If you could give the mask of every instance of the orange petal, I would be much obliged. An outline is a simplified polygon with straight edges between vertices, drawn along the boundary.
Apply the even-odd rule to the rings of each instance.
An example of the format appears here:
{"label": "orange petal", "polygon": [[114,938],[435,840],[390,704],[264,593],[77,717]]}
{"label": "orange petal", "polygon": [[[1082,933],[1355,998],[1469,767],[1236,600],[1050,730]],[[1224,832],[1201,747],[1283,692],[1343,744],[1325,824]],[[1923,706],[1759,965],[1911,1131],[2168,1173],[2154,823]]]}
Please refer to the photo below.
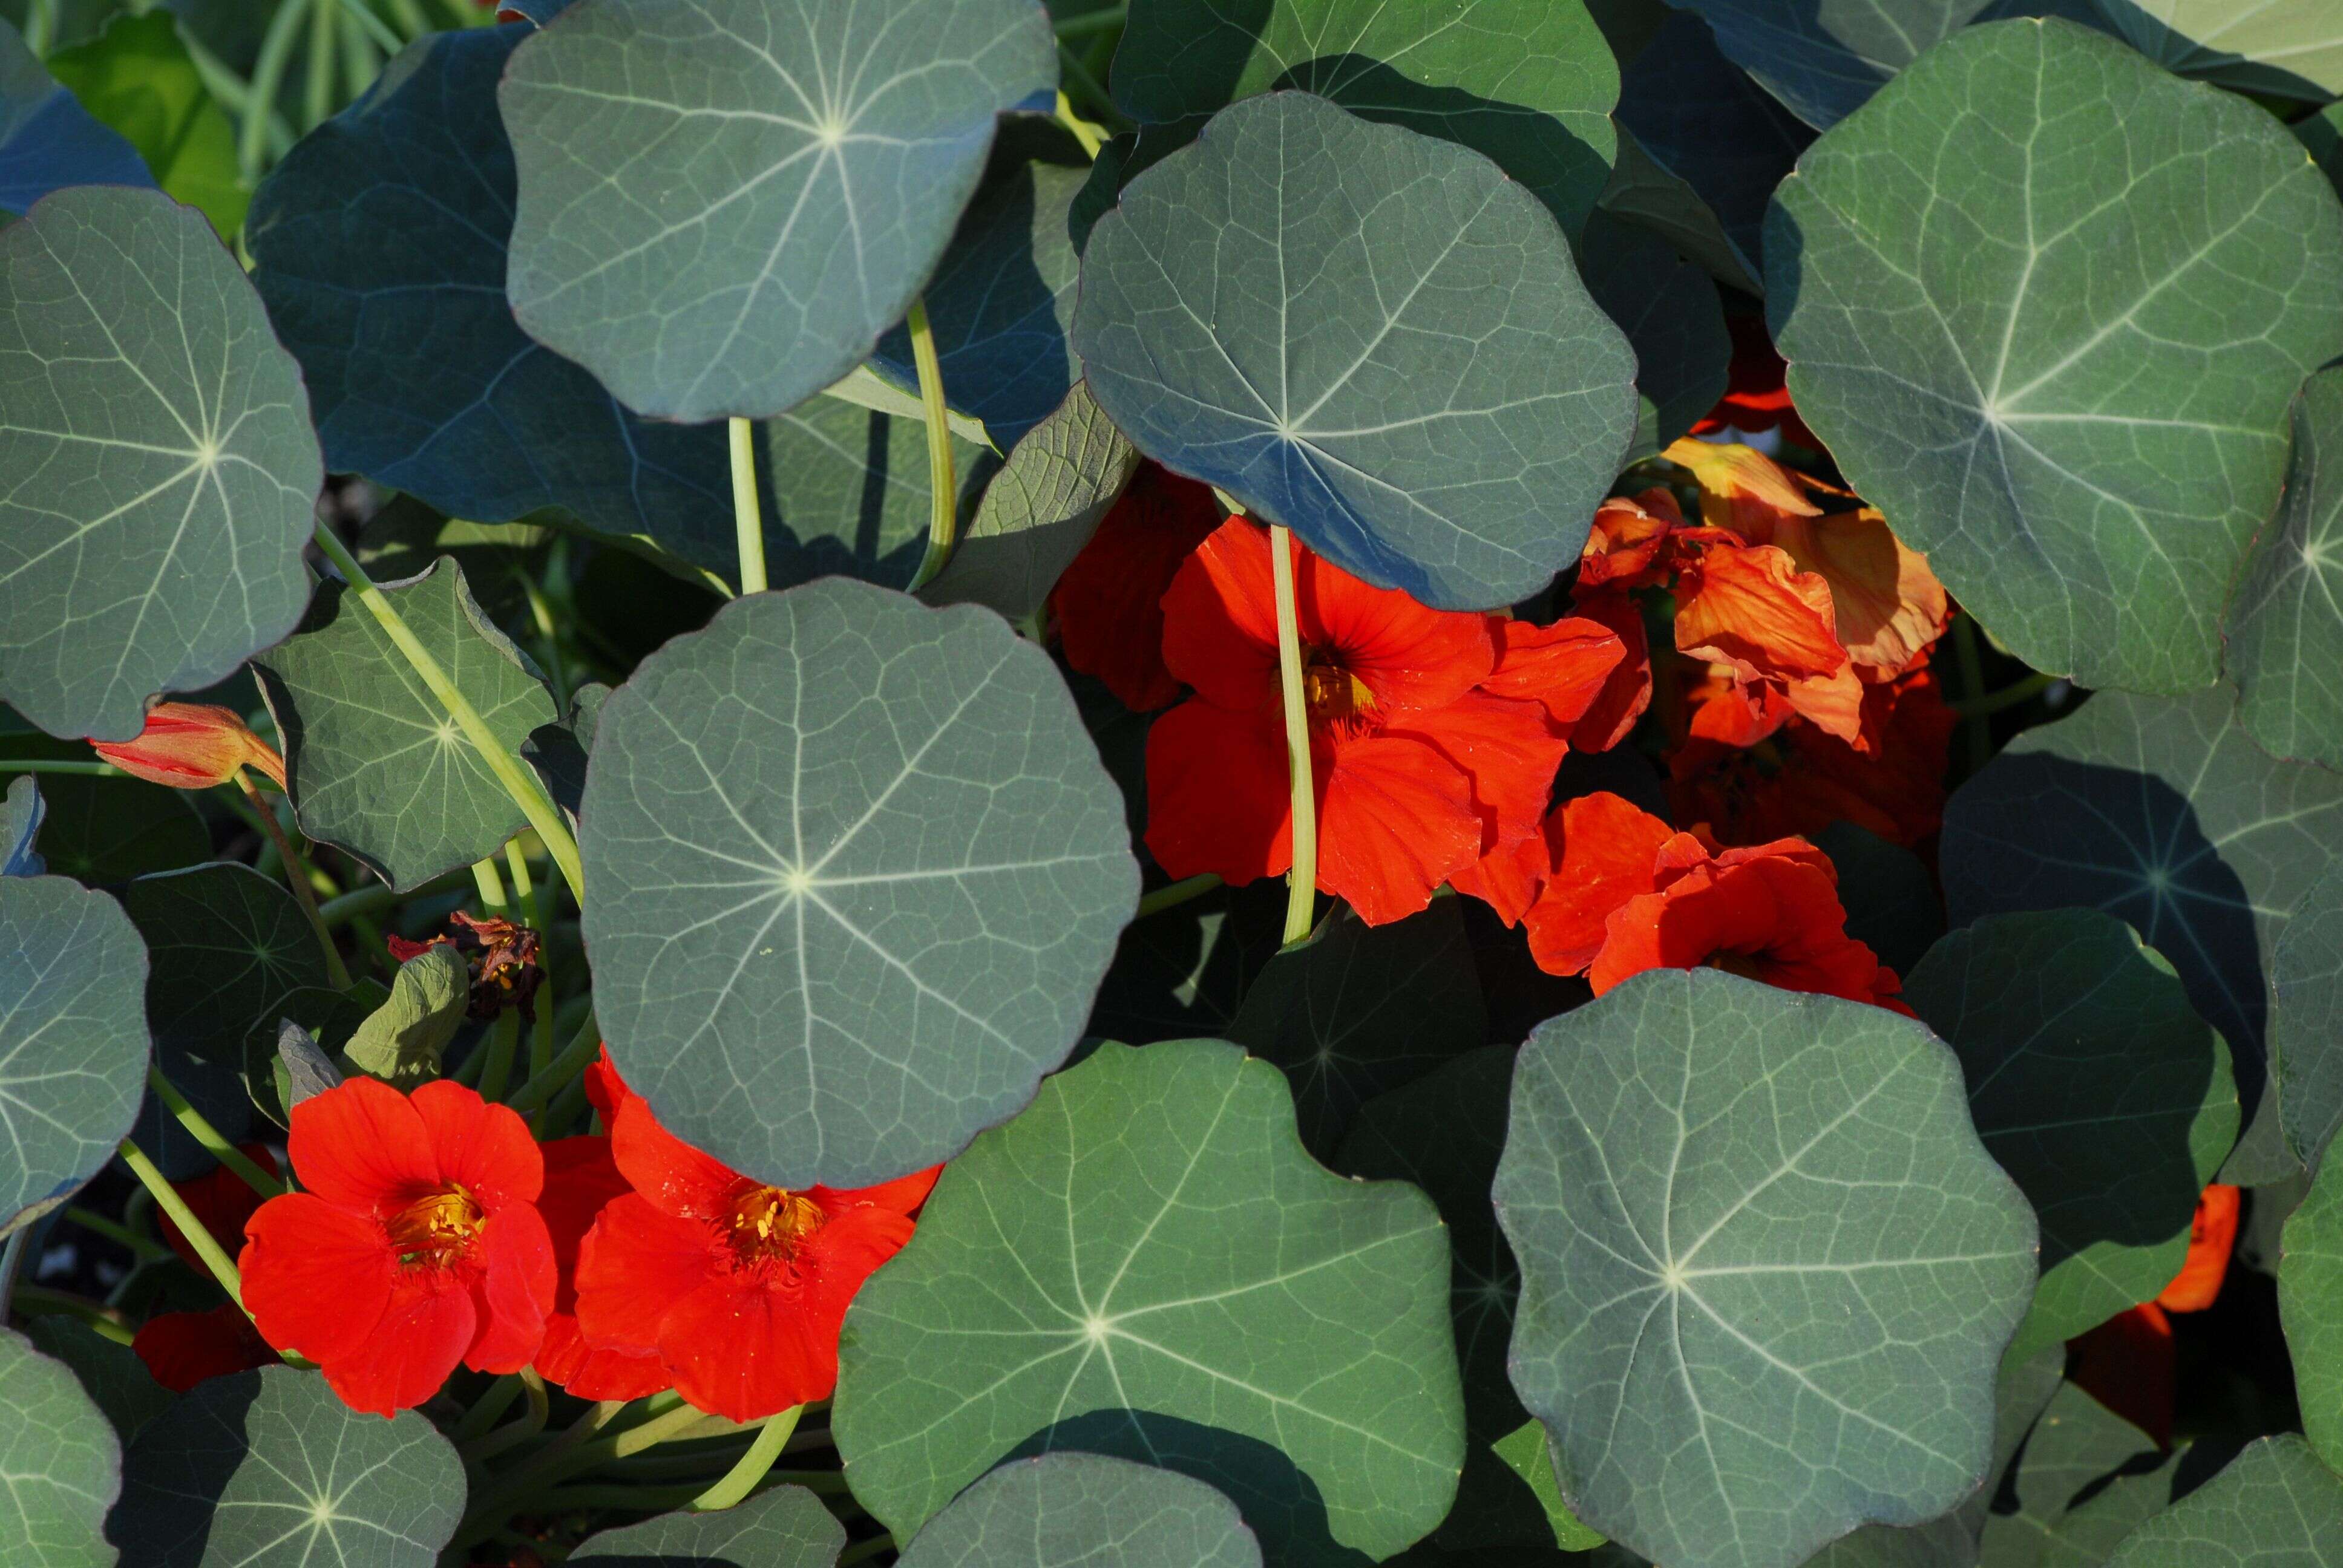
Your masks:
{"label": "orange petal", "polygon": [[1808,498],[1797,476],[1749,447],[1735,444],[1710,443],[1686,437],[1673,444],[1663,456],[1691,471],[1701,487],[1703,518],[1711,527],[1729,528],[1754,544],[1773,544],[1776,527],[1785,518],[1819,516],[1821,510]]}
{"label": "orange petal", "polygon": [[1630,899],[1655,889],[1655,862],[1660,850],[1676,837],[1667,824],[1614,794],[1601,792],[1567,800],[1547,821],[1546,841],[1556,868],[1524,916],[1532,951],[1538,964],[1549,972],[1566,975],[1583,972],[1603,946],[1608,917]]}
{"label": "orange petal", "polygon": [[2197,1312],[2210,1307],[2220,1292],[2232,1252],[2239,1221],[2240,1194],[2237,1187],[2216,1184],[2203,1190],[2193,1221],[2190,1244],[2181,1271],[2156,1299],[2155,1304],[2169,1312]]}
{"label": "orange petal", "polygon": [[1744,678],[1791,679],[1826,676],[1846,668],[1849,659],[1837,637],[1835,610],[1828,584],[1819,576],[1800,571],[1787,552],[1766,545],[1742,548],[1714,544],[1679,580],[1674,633],[1678,648],[1689,657],[1730,666]]}
{"label": "orange petal", "polygon": [[1835,609],[1836,631],[1852,661],[1884,679],[1912,668],[1944,631],[1950,613],[1946,593],[1922,554],[1902,544],[1875,509],[1867,508],[1815,518],[1790,518],[1777,531],[1774,543],[1789,554],[1800,570],[1820,576],[1828,584]]}

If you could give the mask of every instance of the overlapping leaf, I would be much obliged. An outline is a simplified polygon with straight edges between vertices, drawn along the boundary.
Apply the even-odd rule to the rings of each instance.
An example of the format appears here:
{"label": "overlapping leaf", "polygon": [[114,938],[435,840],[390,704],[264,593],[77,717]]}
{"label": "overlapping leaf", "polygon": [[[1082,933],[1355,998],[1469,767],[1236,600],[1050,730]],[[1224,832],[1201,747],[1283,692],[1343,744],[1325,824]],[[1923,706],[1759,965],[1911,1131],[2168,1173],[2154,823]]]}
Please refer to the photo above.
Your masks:
{"label": "overlapping leaf", "polygon": [[153,694],[207,688],[293,628],[312,588],[302,556],[323,474],[297,367],[274,340],[252,287],[202,216],[156,192],[94,186],[58,192],[0,234],[0,695],[50,734],[126,740],[138,735]]}
{"label": "overlapping leaf", "polygon": [[212,850],[208,830],[186,794],[132,779],[51,775],[43,779],[45,811],[35,845],[50,870],[93,886],[114,886],[153,872],[182,869],[209,859]]}
{"label": "overlapping leaf", "polygon": [[923,1527],[899,1560],[908,1568],[1260,1568],[1262,1553],[1231,1502],[1206,1484],[1178,1473],[1099,1454],[1064,1452],[1011,1462],[984,1476]]}
{"label": "overlapping leaf", "polygon": [[678,1513],[598,1533],[587,1539],[566,1561],[582,1563],[600,1563],[614,1568],[714,1568],[718,1564],[754,1564],[756,1568],[832,1568],[846,1543],[846,1533],[815,1494],[797,1486],[779,1486],[730,1508],[710,1513]]}
{"label": "overlapping leaf", "polygon": [[1955,925],[1991,912],[2095,907],[2126,922],[2175,967],[2197,1012],[2229,1042],[2246,1131],[2221,1179],[2250,1185],[2278,1180],[2298,1167],[2281,1135],[2266,1063],[2268,960],[2316,876],[2343,848],[2343,779],[2314,768],[2275,761],[2251,744],[2226,692],[2216,690],[2174,700],[2107,692],[2094,698],[2074,717],[2026,732],[1956,793],[1947,806],[1940,858]]}
{"label": "overlapping leaf", "polygon": [[1517,1062],[1511,1127],[1493,1195],[1523,1275],[1511,1360],[1514,1388],[1548,1430],[1564,1498],[1587,1524],[1663,1563],[1789,1568],[1865,1520],[1910,1526],[1947,1512],[1977,1486],[1993,1447],[1995,1371],[2034,1287],[2036,1225],[2023,1197],[1978,1144],[1952,1056],[1920,1026],[1875,1007],[1785,992],[1713,970],[1644,974],[1535,1032]]}
{"label": "overlapping leaf", "polygon": [[1159,124],[1210,116],[1235,99],[1289,87],[1314,93],[1363,116],[1460,144],[1487,156],[1544,202],[1568,233],[1576,236],[1606,183],[1617,143],[1609,115],[1620,90],[1614,58],[1581,0],[1496,0],[1471,5],[1393,5],[1375,0],[1275,0],[1227,8],[1183,0],[1138,0],[1116,55],[1112,86],[1119,107],[1144,124]]}
{"label": "overlapping leaf", "polygon": [[746,1171],[786,1186],[867,1184],[936,1162],[1019,1108],[1072,1047],[1138,887],[1117,792],[1101,768],[1048,656],[990,615],[967,608],[933,611],[897,594],[835,578],[729,604],[704,631],[670,641],[607,700],[597,726],[580,820],[587,882],[583,933],[596,970],[598,1014],[619,1065],[675,1132]]}
{"label": "overlapping leaf", "polygon": [[114,18],[100,37],[51,55],[47,68],[84,106],[128,139],[165,193],[201,210],[223,236],[234,237],[243,224],[251,196],[238,179],[236,126],[208,90],[178,31],[176,14],[166,9]]}
{"label": "overlapping leaf", "polygon": [[[255,661],[286,749],[290,794],[304,832],[357,856],[402,890],[490,854],[526,825],[526,817],[467,736],[387,636],[380,622],[344,585],[327,583],[296,636]],[[453,558],[443,558],[419,577],[383,587],[383,592],[431,656],[505,746],[517,753],[532,730],[558,718],[550,694],[523,654],[478,608]]]}
{"label": "overlapping leaf", "polygon": [[1848,934],[1870,947],[1883,963],[1906,976],[1932,945],[1945,934],[1946,924],[1941,896],[1930,868],[1908,849],[1882,839],[1859,824],[1842,820],[1823,830],[1814,840],[1833,862]]}
{"label": "overlapping leaf", "polygon": [[2219,616],[2249,541],[2278,504],[2288,458],[2288,409],[2305,374],[2343,350],[2343,209],[2276,119],[2227,93],[2177,81],[2106,36],[2056,20],[1976,26],[1937,47],[1808,151],[1777,195],[1765,236],[1768,308],[1800,411],[1863,493],[2004,645],[2034,666],[2099,688],[2178,692],[2207,685],[2217,675]]}
{"label": "overlapping leaf", "polygon": [[2343,869],[2331,868],[2312,884],[2276,944],[2272,977],[2275,993],[2268,1023],[2269,1055],[2281,1126],[2289,1151],[2307,1167],[2315,1166],[2343,1125]]}
{"label": "overlapping leaf", "polygon": [[389,1421],[350,1410],[317,1373],[275,1367],[210,1379],[143,1429],[125,1458],[123,1495],[106,1527],[126,1561],[156,1568],[305,1568],[322,1563],[364,1563],[368,1568],[430,1568],[455,1530],[467,1494],[463,1469],[452,1445],[417,1412],[403,1412]]}
{"label": "overlapping leaf", "polygon": [[0,211],[21,215],[50,192],[77,185],[153,186],[153,177],[136,151],[121,135],[96,119],[48,73],[15,27],[0,20]]}
{"label": "overlapping leaf", "polygon": [[0,1235],[16,1229],[55,1208],[99,1170],[131,1127],[145,1087],[150,1041],[144,1000],[148,961],[138,933],[112,900],[58,877],[0,878]]}
{"label": "overlapping leaf", "polygon": [[2210,1482],[2126,1537],[2106,1563],[2106,1568],[2333,1568],[2343,1563],[2343,1478],[2326,1467],[2300,1437],[2283,1435],[2264,1438],[2248,1446]]}
{"label": "overlapping leaf", "polygon": [[795,407],[860,364],[933,270],[982,172],[997,115],[1055,87],[1055,46],[1045,13],[1033,0],[759,0],[714,12],[684,0],[600,0],[528,38],[514,55],[498,94],[520,176],[508,289],[524,329],[588,367],[628,406],[664,418],[765,417]]}
{"label": "overlapping leaf", "polygon": [[35,845],[46,810],[35,777],[26,774],[8,782],[4,804],[0,804],[0,876],[28,877],[43,875],[46,867]]}
{"label": "overlapping leaf", "polygon": [[2343,15],[2325,0],[2095,0],[2107,26],[2149,57],[2172,70],[2237,90],[2321,103],[2343,92]]}
{"label": "overlapping leaf", "polygon": [[439,1073],[441,1053],[465,1020],[470,995],[467,960],[451,945],[435,944],[400,965],[387,1001],[362,1020],[344,1049],[345,1057],[358,1070],[407,1091]]}
{"label": "overlapping leaf", "polygon": [[1197,1476],[1232,1498],[1275,1562],[1311,1565],[1389,1556],[1430,1530],[1448,1512],[1464,1446],[1446,1295],[1447,1243],[1433,1204],[1406,1185],[1347,1182],[1310,1161],[1300,1146],[1282,1076],[1219,1041],[1182,1041],[1135,1049],[1107,1043],[1081,1065],[1045,1082],[1034,1105],[946,1168],[910,1243],[857,1297],[845,1328],[834,1429],[858,1497],[901,1538],[1002,1457],[1071,1449],[1131,1457]]}
{"label": "overlapping leaf", "polygon": [[[771,479],[765,508],[769,573],[773,585],[787,586],[825,575],[847,575],[899,589],[910,584],[924,557],[932,512],[930,477],[921,417],[875,411],[825,397],[765,423],[760,433]],[[985,449],[956,436],[953,443],[962,515],[988,472]],[[729,519],[720,532],[700,541],[693,559],[728,582],[735,578],[736,535]]]}
{"label": "overlapping leaf", "polygon": [[1783,5],[1777,0],[1670,0],[1670,4],[1695,12],[1714,28],[1719,47],[1809,125],[1826,129],[1855,111],[1916,57],[1970,23],[1987,8],[1988,0],[1846,0],[1835,5]]}
{"label": "overlapping leaf", "polygon": [[174,1395],[156,1382],[132,1347],[102,1335],[85,1322],[61,1314],[31,1318],[25,1328],[25,1335],[42,1353],[67,1367],[114,1429],[120,1442],[127,1444],[137,1431],[171,1403]]}
{"label": "overlapping leaf", "polygon": [[1598,212],[1589,217],[1584,239],[1584,281],[1592,297],[1625,335],[1637,357],[1638,422],[1627,462],[1655,457],[1707,414],[1727,389],[1731,345],[1715,285],[1701,268],[1681,258],[1664,238]]}
{"label": "overlapping leaf", "polygon": [[37,1352],[25,1338],[0,1328],[0,1540],[9,1543],[10,1562],[26,1568],[113,1568],[118,1554],[102,1539],[101,1525],[121,1486],[121,1448],[106,1420],[65,1366]]}
{"label": "overlapping leaf", "polygon": [[1987,1151],[2026,1194],[2041,1221],[2041,1283],[2009,1354],[2021,1358],[2064,1342],[2157,1293],[2186,1261],[2197,1200],[2234,1146],[2240,1114],[2227,1048],[2215,1030],[2197,1017],[2171,966],[2118,920],[2081,909],[1986,917],[1943,939],[1906,980],[1905,1000],[1959,1055],[1969,1086],[1969,1111]]}
{"label": "overlapping leaf", "polygon": [[2283,1260],[2278,1271],[2279,1302],[2308,1440],[2331,1469],[2343,1469],[2343,1161],[2325,1160],[2307,1196],[2287,1222],[2283,1233]]}
{"label": "overlapping leaf", "polygon": [[2293,447],[2284,498],[2277,515],[2256,538],[2227,616],[2225,668],[2238,689],[2241,722],[2262,749],[2278,756],[2343,768],[2343,370],[2328,370],[2310,377],[2292,412]]}
{"label": "overlapping leaf", "polygon": [[1150,457],[1215,486],[1353,572],[1442,608],[1485,608],[1526,598],[1577,557],[1594,510],[1634,433],[1634,354],[1584,291],[1550,214],[1478,155],[1393,126],[1370,124],[1311,94],[1283,91],[1224,109],[1198,141],[1137,176],[1091,234],[1074,337],[1099,405]]}
{"label": "overlapping leaf", "polygon": [[2097,1568],[2119,1539],[2168,1501],[2176,1461],[2142,1431],[2109,1411],[2075,1383],[2062,1384],[2027,1436],[2016,1464],[1982,1524],[1983,1561],[1999,1568]]}

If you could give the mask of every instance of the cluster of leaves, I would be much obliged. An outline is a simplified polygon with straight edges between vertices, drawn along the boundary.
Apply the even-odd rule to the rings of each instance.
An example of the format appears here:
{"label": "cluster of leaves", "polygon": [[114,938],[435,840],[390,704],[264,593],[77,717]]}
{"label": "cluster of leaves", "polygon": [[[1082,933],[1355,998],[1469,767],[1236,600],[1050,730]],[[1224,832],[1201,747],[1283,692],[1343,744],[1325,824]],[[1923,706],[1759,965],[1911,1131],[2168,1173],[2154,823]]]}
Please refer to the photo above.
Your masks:
{"label": "cluster of leaves", "polygon": [[[1691,1568],[2343,1565],[2343,19],[2330,0],[281,0],[256,17],[30,0],[0,38],[0,1544],[11,1565],[542,1563],[1176,1568],[1557,1561]],[[247,1339],[235,1281],[172,1184],[249,1161],[337,1078],[463,1081],[552,1139],[590,1128],[585,1070],[600,1041],[661,1125],[758,1191],[867,1188],[944,1165],[913,1233],[847,1312],[827,1420],[799,1434],[470,1372],[385,1422],[298,1363],[157,1386],[134,1326],[202,1306]],[[1274,530],[1257,651],[1299,769],[1321,705],[1350,722],[1382,689],[1303,638],[1338,595],[1449,614],[1488,646],[1451,704],[1493,703],[1550,749],[1522,842],[1467,846],[1441,897],[1317,908],[1308,846],[1264,827],[1208,877],[1145,857],[1160,748],[1075,646],[1073,584],[1102,584],[1163,684],[1165,588],[1202,535],[1095,555],[1160,484]],[[1634,963],[1554,963],[1489,865],[1526,849],[1542,900],[1624,841],[1559,839],[1594,799],[1639,849],[1596,942],[1761,862],[1801,888],[1857,979],[1833,995],[1765,945],[1654,937]],[[1686,436],[1764,427],[1805,496],[1835,495],[1924,629],[1865,674],[1844,576],[1747,528],[1664,516],[1731,500]],[[1507,656],[1590,606],[1600,517],[1697,540],[1585,634],[1638,689],[1614,709],[1497,684]],[[2207,1187],[2248,1190],[2226,1312],[2175,1374],[2159,1295],[2203,1256]],[[1694,575],[1729,564],[1796,585],[1828,668],[1789,668]],[[1963,749],[1895,755],[1865,716],[1939,653]],[[158,698],[199,698],[235,737],[216,770],[156,769]],[[1746,728],[1722,739],[1684,711],[1702,680],[1736,694]],[[1744,786],[1820,841],[1734,831]],[[1292,863],[1305,937],[1279,942],[1274,877]],[[1183,811],[1215,819],[1191,755]],[[2103,1364],[2144,1331],[2166,1357]]]}

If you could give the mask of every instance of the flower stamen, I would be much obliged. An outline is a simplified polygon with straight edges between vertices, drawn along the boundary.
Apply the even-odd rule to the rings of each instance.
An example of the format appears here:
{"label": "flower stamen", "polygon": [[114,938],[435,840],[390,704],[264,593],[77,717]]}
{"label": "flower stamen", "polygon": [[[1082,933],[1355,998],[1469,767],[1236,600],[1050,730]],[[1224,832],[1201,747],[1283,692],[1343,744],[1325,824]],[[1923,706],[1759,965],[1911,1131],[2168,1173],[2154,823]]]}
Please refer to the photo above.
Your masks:
{"label": "flower stamen", "polygon": [[407,1206],[387,1222],[386,1230],[403,1267],[445,1268],[460,1258],[468,1249],[484,1223],[484,1210],[462,1187],[453,1187],[428,1194]]}

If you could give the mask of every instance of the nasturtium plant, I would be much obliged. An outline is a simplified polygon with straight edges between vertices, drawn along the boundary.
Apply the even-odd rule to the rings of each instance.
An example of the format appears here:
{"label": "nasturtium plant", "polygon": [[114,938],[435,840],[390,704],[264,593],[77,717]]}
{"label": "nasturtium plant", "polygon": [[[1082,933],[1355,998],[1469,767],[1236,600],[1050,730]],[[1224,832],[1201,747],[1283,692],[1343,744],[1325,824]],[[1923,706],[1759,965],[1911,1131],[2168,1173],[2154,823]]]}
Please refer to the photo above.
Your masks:
{"label": "nasturtium plant", "polygon": [[2343,17],[2333,0],[13,0],[0,6],[0,1563],[10,1568],[2343,1568]]}

